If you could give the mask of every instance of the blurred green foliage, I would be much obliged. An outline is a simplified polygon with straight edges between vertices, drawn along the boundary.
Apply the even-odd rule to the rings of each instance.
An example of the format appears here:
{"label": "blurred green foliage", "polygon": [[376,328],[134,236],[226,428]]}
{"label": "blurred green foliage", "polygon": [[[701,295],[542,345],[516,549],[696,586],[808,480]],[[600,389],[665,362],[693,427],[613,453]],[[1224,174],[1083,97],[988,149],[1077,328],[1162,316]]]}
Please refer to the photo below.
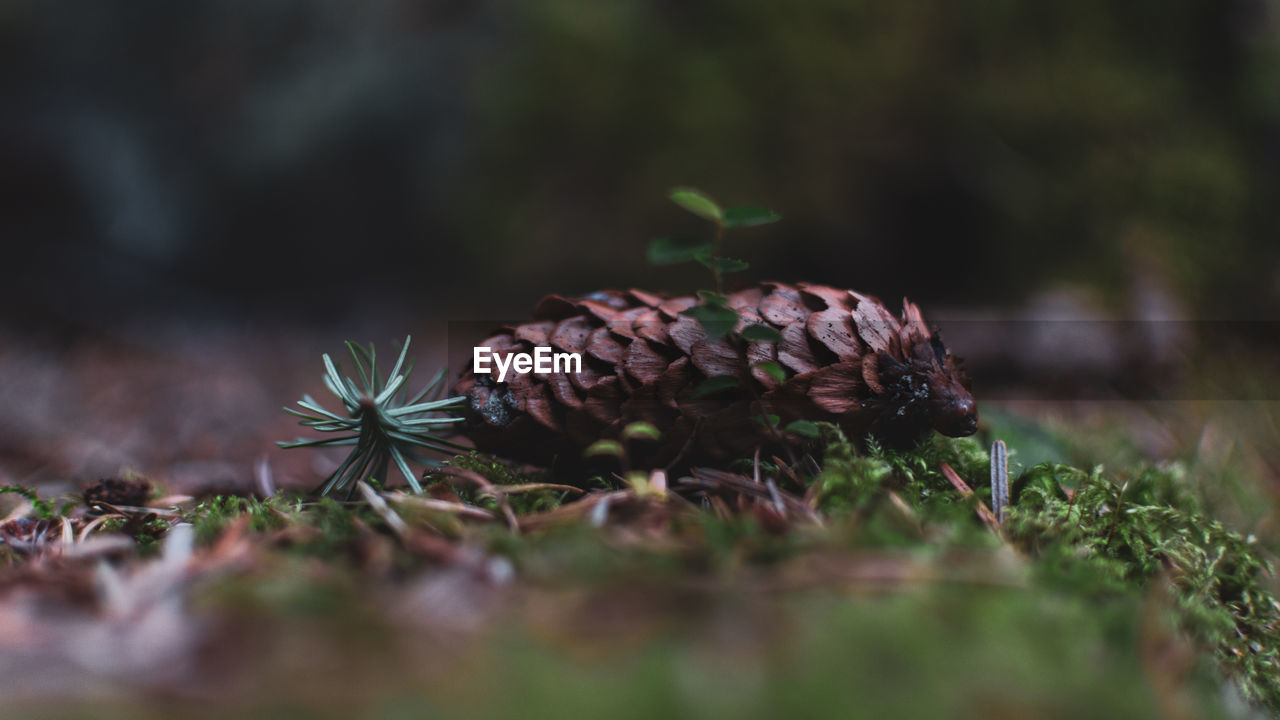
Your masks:
{"label": "blurred green foliage", "polygon": [[694,276],[677,271],[660,273],[618,262],[618,257],[644,257],[643,241],[675,218],[660,198],[672,181],[693,182],[730,202],[766,198],[788,221],[755,234],[742,252],[762,276],[780,275],[883,292],[974,300],[1015,299],[1053,279],[1091,284],[1116,297],[1138,266],[1161,273],[1197,307],[1256,314],[1256,302],[1276,308],[1275,175],[1268,153],[1280,103],[1274,19],[1264,2],[1109,3],[1102,0],[982,3],[857,1],[664,3],[555,1],[511,6],[510,44],[473,89],[480,139],[469,181],[484,189],[465,211],[473,243],[471,261],[482,267],[498,243],[501,256],[521,259],[488,272],[533,294],[544,290],[546,276],[576,276],[575,289],[625,281],[687,290]]}
{"label": "blurred green foliage", "polygon": [[[442,304],[445,313],[511,313],[542,294],[627,285],[686,291],[700,282],[696,268],[644,268],[645,242],[658,233],[706,230],[661,199],[674,183],[691,183],[725,203],[764,202],[788,220],[744,235],[733,256],[751,262],[754,275],[819,282],[955,305],[1017,300],[1055,281],[1086,283],[1118,297],[1135,267],[1160,275],[1197,310],[1267,316],[1279,306],[1276,194],[1280,61],[1274,0],[967,2],[850,0],[661,2],[565,0],[483,3],[219,3],[195,0],[196,11],[182,13],[158,0],[67,14],[45,3],[22,0],[0,10],[6,62],[0,69],[0,184],[13,189],[2,226],[21,276],[5,288],[13,313],[28,305],[101,319],[137,307],[203,308],[207,300],[301,308],[325,320],[360,297],[375,308]],[[315,293],[315,283],[338,278],[351,294]],[[365,259],[398,258],[352,273],[353,251]]]}

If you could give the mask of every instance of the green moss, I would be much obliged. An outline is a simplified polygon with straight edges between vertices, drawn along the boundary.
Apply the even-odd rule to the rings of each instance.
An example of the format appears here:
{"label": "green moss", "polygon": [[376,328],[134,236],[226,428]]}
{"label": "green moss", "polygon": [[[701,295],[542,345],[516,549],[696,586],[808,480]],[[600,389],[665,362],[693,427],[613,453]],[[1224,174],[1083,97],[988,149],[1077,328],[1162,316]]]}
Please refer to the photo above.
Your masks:
{"label": "green moss", "polygon": [[[517,485],[556,482],[549,471],[522,471],[489,455],[473,451],[466,454],[459,454],[447,461],[447,465],[476,472],[495,485]],[[548,490],[537,490],[507,495],[508,501],[517,514],[543,512],[558,507],[571,497],[566,491]],[[449,482],[446,477],[438,481],[449,485],[461,497],[487,509],[498,510],[497,500],[486,494],[478,493],[475,487]]]}
{"label": "green moss", "polygon": [[[1264,584],[1273,570],[1260,545],[1203,513],[1199,495],[1181,464],[1129,467],[1109,479],[1099,467],[1087,471],[1064,464],[1044,463],[1030,468],[1013,481],[1009,518],[1002,527],[1003,538],[1026,555],[1036,586],[1082,601],[1103,604],[1165,588],[1171,597],[1171,611],[1178,627],[1217,661],[1220,670],[1237,681],[1247,698],[1280,712],[1280,606]],[[982,529],[973,505],[990,495],[988,455],[976,441],[932,437],[910,451],[889,451],[870,440],[862,453],[833,426],[822,427],[825,448],[822,471],[815,479],[819,508],[850,530],[851,540],[858,546],[910,546],[937,553],[946,545],[991,545],[994,537]],[[965,501],[940,473],[941,462],[949,464],[974,487],[975,494]],[[890,493],[903,502],[885,502]]]}
{"label": "green moss", "polygon": [[1005,528],[1006,537],[1036,559],[1035,568],[1041,582],[1083,595],[1103,595],[1168,582],[1179,626],[1210,651],[1225,671],[1237,680],[1247,697],[1280,712],[1280,608],[1262,583],[1273,569],[1252,537],[1244,537],[1200,513],[1198,501],[1185,485],[1185,474],[1177,467],[1131,471],[1120,483],[1104,477],[1099,468],[1089,473],[1056,465],[1039,465],[1027,472]]}
{"label": "green moss", "polygon": [[448,465],[473,471],[481,475],[494,484],[510,485],[541,481],[545,479],[545,473],[522,473],[511,466],[491,456],[475,451],[469,453],[456,455],[447,462]]}
{"label": "green moss", "polygon": [[[980,498],[989,497],[987,454],[973,438],[950,439],[934,435],[908,451],[886,449],[870,438],[861,453],[835,426],[823,424],[821,428],[824,450],[822,470],[816,479],[818,508],[835,519],[854,526],[853,541],[862,544],[883,545],[918,545],[927,538],[933,545],[964,544],[991,545],[991,537],[977,521],[975,506]],[[942,463],[950,465],[974,487],[975,495],[967,499],[960,496],[942,474]]]}
{"label": "green moss", "polygon": [[262,499],[220,495],[199,503],[195,508],[183,514],[183,519],[193,525],[197,541],[206,544],[213,542],[230,521],[244,514],[251,516],[250,529],[257,531],[283,528],[286,519],[278,506],[284,503],[280,497]]}
{"label": "green moss", "polygon": [[38,494],[33,490],[26,487],[14,485],[8,485],[4,486],[0,486],[0,495],[5,494],[13,494],[18,495],[31,503],[34,514],[41,519],[51,519],[55,514],[53,505],[50,501],[40,498]]}

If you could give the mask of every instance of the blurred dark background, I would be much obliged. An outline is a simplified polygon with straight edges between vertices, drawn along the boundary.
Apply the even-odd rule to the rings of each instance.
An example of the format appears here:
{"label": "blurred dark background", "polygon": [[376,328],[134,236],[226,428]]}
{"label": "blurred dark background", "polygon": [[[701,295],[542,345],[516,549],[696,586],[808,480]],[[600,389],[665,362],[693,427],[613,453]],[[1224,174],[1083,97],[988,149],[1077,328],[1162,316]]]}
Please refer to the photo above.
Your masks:
{"label": "blurred dark background", "polygon": [[819,281],[953,306],[1018,302],[1064,283],[1096,292],[1099,302],[1120,309],[1137,273],[1153,276],[1197,317],[1275,318],[1280,304],[1280,249],[1276,203],[1280,82],[1274,6],[1260,0],[1113,3],[1100,0],[1037,2],[594,2],[185,2],[77,3],[6,0],[0,7],[0,228],[5,240],[5,312],[87,322],[136,313],[324,319],[369,304],[431,309],[444,314],[522,311],[542,293],[631,284],[685,291],[703,281],[698,272],[649,269],[641,262],[648,237],[699,226],[664,199],[670,185],[693,184],[728,202],[767,205],[786,216],[780,225],[744,233],[735,243],[761,277]]}
{"label": "blurred dark background", "polygon": [[[1134,353],[1159,357],[1197,340],[1178,320],[1250,320],[1228,331],[1248,348],[1274,344],[1280,309],[1280,49],[1276,3],[1259,0],[970,2],[862,2],[854,0],[661,2],[403,2],[146,0],[91,3],[0,1],[0,226],[7,280],[0,284],[0,351],[9,406],[29,408],[4,424],[9,451],[48,459],[67,448],[30,449],[109,388],[148,418],[162,400],[201,412],[194,427],[222,429],[172,450],[214,459],[239,450],[219,440],[242,426],[250,403],[266,416],[297,392],[299,367],[315,376],[315,353],[347,337],[384,340],[414,329],[442,334],[445,320],[523,317],[540,295],[627,285],[682,292],[707,284],[700,268],[652,268],[642,261],[650,237],[706,229],[665,199],[672,185],[696,185],[727,204],[767,205],[786,219],[732,238],[732,252],[753,262],[750,278],[816,281],[922,303],[929,318],[1083,319],[1086,334],[1015,343],[990,325],[952,338],[989,382],[1014,371],[1093,362],[1112,378],[1149,377],[1147,365],[1111,372]],[[1127,339],[1104,329],[1112,319],[1174,324]],[[172,376],[138,358],[165,351],[200,370]],[[112,450],[128,463],[127,441],[111,440],[76,457]],[[211,387],[225,405],[209,420]],[[104,380],[93,367],[130,367]],[[207,379],[231,367],[226,387]],[[428,360],[444,354],[427,338]]]}

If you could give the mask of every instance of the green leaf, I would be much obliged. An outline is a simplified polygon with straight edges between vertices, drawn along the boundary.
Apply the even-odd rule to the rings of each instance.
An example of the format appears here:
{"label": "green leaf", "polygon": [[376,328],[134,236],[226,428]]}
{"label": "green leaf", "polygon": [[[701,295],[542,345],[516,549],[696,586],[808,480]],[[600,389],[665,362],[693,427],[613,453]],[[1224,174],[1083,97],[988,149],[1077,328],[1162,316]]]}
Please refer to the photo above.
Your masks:
{"label": "green leaf", "polygon": [[728,303],[728,296],[708,290],[698,290],[697,294],[705,305],[717,307],[725,307]]}
{"label": "green leaf", "polygon": [[723,224],[727,228],[753,227],[772,223],[782,219],[782,216],[775,212],[767,209],[748,206],[737,206],[723,210]]}
{"label": "green leaf", "polygon": [[736,324],[738,319],[737,313],[730,308],[705,305],[699,305],[686,310],[680,313],[693,318],[699,322],[710,337],[718,338],[730,333]]}
{"label": "green leaf", "polygon": [[820,433],[817,424],[811,421],[801,420],[796,420],[787,424],[784,429],[785,431],[811,439],[819,437]]}
{"label": "green leaf", "polygon": [[762,370],[779,383],[786,381],[786,371],[775,361],[770,360],[758,363],[753,366]]}
{"label": "green leaf", "polygon": [[620,458],[624,456],[624,451],[621,445],[617,441],[606,439],[602,439],[588,446],[583,452],[584,457],[591,457],[603,455],[609,455]]}
{"label": "green leaf", "polygon": [[764,414],[762,415],[758,415],[752,418],[755,422],[768,428],[776,426],[780,420],[779,416],[775,414]]}
{"label": "green leaf", "polygon": [[722,375],[709,378],[697,386],[692,393],[692,398],[696,399],[717,393],[731,388],[735,388],[739,386],[738,380],[735,376],[727,375]]}
{"label": "green leaf", "polygon": [[721,222],[724,216],[724,212],[716,202],[700,191],[692,188],[675,188],[669,194],[669,198],[678,205],[690,212],[703,218],[717,223]]}
{"label": "green leaf", "polygon": [[670,265],[693,261],[699,253],[709,251],[711,245],[707,242],[684,237],[668,236],[652,239],[649,244],[646,255],[649,263],[653,265]]}
{"label": "green leaf", "polygon": [[641,421],[631,423],[624,427],[621,434],[624,439],[644,439],[656,441],[661,440],[661,433],[656,427],[649,423]]}
{"label": "green leaf", "polygon": [[781,343],[783,339],[781,335],[777,330],[770,326],[765,324],[756,324],[745,327],[741,334],[741,338],[751,341],[761,341],[775,343]]}
{"label": "green leaf", "polygon": [[711,255],[709,251],[704,250],[695,253],[694,259],[713,271],[717,271],[722,274],[744,271],[750,267],[748,263],[742,260],[733,258],[715,256]]}

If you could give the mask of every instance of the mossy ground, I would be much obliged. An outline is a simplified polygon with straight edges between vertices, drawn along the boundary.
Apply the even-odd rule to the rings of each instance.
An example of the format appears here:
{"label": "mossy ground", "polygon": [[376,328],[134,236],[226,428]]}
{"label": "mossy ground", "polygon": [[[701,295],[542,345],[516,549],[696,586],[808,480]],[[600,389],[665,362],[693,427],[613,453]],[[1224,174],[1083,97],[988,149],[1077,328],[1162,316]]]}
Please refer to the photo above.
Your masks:
{"label": "mossy ground", "polygon": [[[1269,562],[1276,545],[1263,486],[1247,481],[1254,469],[1243,435],[1228,458],[1203,443],[1177,461],[1150,465],[1104,421],[1063,433],[1062,426],[996,410],[980,439],[933,438],[909,452],[851,443],[829,428],[814,448],[820,472],[795,479],[777,471],[779,491],[809,503],[813,515],[778,510],[773,502],[714,493],[690,503],[663,489],[611,481],[611,505],[574,515],[580,495],[554,486],[499,498],[442,476],[426,489],[438,507],[387,493],[388,507],[281,495],[271,498],[212,497],[180,503],[176,514],[105,522],[91,534],[132,533],[140,549],[109,556],[122,571],[162,563],[168,526],[190,522],[195,545],[177,595],[183,600],[175,621],[195,629],[175,676],[150,670],[137,617],[109,638],[138,669],[111,690],[7,701],[13,710],[40,708],[42,715],[120,717],[182,715],[441,717],[759,717],[841,715],[860,717],[1241,717],[1280,710],[1280,623]],[[997,534],[980,521],[977,506],[989,500],[987,442],[997,435],[1013,449],[1010,515]],[[10,554],[10,588],[22,572],[58,577],[92,572],[92,561]],[[471,454],[451,462],[502,487],[553,482]],[[942,474],[946,463],[976,491],[964,498]],[[491,513],[490,520],[465,517],[446,508],[460,501]],[[33,511],[51,518],[80,511],[42,500]],[[511,508],[522,530],[503,521],[503,504]],[[87,615],[98,618],[105,603],[100,594]],[[89,625],[82,642],[105,642]],[[1121,459],[1120,466],[1096,466],[1102,456]]]}

